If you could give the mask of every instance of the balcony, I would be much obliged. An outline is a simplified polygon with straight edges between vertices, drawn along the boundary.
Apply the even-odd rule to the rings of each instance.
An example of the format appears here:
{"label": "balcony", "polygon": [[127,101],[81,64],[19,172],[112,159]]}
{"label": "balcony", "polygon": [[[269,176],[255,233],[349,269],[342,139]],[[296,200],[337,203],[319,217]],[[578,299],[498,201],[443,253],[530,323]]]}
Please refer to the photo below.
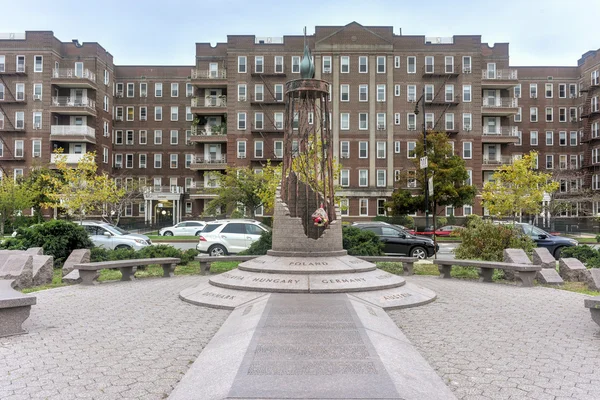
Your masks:
{"label": "balcony", "polygon": [[502,156],[500,155],[492,156],[484,154],[482,162],[482,170],[494,170],[503,165],[513,165],[513,158],[510,156]]}
{"label": "balcony", "polygon": [[85,97],[80,98],[76,97],[56,96],[52,98],[51,109],[50,111],[55,113],[67,115],[79,115],[96,116],[95,102],[89,98]]}
{"label": "balcony", "polygon": [[54,68],[52,71],[52,84],[62,87],[96,89],[96,77],[94,73],[87,69],[79,72],[71,68]]}
{"label": "balcony", "polygon": [[65,142],[84,142],[96,144],[95,129],[88,126],[82,125],[52,125],[51,130],[50,139],[53,140]]}
{"label": "balcony", "polygon": [[519,139],[517,135],[518,130],[516,126],[510,126],[496,127],[484,126],[483,128],[482,143],[517,143]]}
{"label": "balcony", "polygon": [[202,69],[203,70],[195,69],[191,69],[191,76],[192,84],[198,87],[205,87],[226,88],[227,84],[227,74],[225,69],[214,70]]}
{"label": "balcony", "polygon": [[227,134],[220,131],[222,130],[216,130],[212,131],[210,126],[206,127],[192,126],[192,135],[189,140],[193,143],[227,143]]}
{"label": "balcony", "polygon": [[191,199],[211,199],[217,197],[217,194],[213,192],[219,186],[211,185],[207,185],[203,182],[196,182],[194,185],[186,189],[186,191]]}
{"label": "balcony", "polygon": [[502,69],[494,71],[482,70],[482,89],[510,89],[518,84],[518,75],[516,69]]}
{"label": "balcony", "polygon": [[65,157],[65,160],[67,164],[78,164],[80,160],[82,160],[85,155],[85,153],[77,154],[67,153],[63,153],[65,154],[51,154],[51,161],[50,159],[51,164],[55,164],[58,158],[61,157]]}
{"label": "balcony", "polygon": [[204,115],[227,114],[227,96],[206,96],[205,98],[195,97],[191,99],[191,111],[193,114]]}
{"label": "balcony", "polygon": [[510,116],[514,115],[518,113],[518,99],[514,98],[492,98],[484,97],[482,103],[482,116]]}
{"label": "balcony", "polygon": [[180,186],[148,186],[143,188],[143,195],[145,200],[180,200],[184,192],[184,188]]}
{"label": "balcony", "polygon": [[220,156],[212,157],[196,156],[190,165],[190,170],[224,170],[227,166],[226,158],[225,154]]}

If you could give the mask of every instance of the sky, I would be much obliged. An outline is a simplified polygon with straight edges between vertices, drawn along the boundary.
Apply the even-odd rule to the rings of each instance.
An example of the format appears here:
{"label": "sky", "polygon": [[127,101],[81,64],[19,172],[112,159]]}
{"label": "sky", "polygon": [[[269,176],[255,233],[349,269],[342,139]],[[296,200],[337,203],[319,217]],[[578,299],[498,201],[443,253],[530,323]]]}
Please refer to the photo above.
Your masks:
{"label": "sky", "polygon": [[428,36],[481,35],[483,43],[510,43],[510,65],[515,66],[539,65],[544,66],[574,66],[583,53],[600,48],[600,38],[597,27],[600,22],[600,0],[439,0],[417,1],[395,0],[330,0],[326,1],[308,0],[295,1],[203,0],[190,1],[176,0],[163,1],[151,0],[26,0],[0,0],[0,33],[23,32],[27,30],[51,30],[60,41],[98,42],[112,54],[116,65],[194,65],[195,42],[227,42],[227,35],[251,35],[269,37],[301,34],[306,25],[308,34],[313,34],[315,25],[345,25],[354,21],[366,26],[392,26],[396,34]]}

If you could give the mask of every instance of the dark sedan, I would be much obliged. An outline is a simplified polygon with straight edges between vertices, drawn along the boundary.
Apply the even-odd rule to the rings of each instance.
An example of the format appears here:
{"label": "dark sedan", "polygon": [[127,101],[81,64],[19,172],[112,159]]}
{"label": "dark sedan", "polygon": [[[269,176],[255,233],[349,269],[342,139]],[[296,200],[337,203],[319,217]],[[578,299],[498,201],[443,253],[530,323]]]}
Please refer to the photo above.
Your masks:
{"label": "dark sedan", "polygon": [[433,256],[439,249],[430,238],[420,237],[412,235],[396,226],[385,223],[372,222],[374,223],[361,223],[353,224],[354,227],[364,230],[370,231],[376,234],[384,244],[384,254],[403,255],[424,259]]}

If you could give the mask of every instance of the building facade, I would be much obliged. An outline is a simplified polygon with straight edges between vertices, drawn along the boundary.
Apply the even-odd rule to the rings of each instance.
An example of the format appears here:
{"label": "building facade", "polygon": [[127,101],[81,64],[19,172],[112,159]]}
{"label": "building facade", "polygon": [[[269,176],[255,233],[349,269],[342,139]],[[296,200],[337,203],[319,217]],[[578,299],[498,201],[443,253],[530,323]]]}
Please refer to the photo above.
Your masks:
{"label": "building facade", "polygon": [[[267,162],[276,163],[283,158],[284,82],[299,78],[304,40],[302,36],[267,37],[229,36],[225,44],[196,43],[195,66],[114,66],[112,56],[97,43],[62,43],[50,32],[28,32],[0,36],[0,166],[5,175],[19,176],[35,165],[53,164],[53,149],[61,148],[73,164],[87,151],[96,151],[98,165],[121,183],[144,188],[144,198],[127,208],[125,215],[151,222],[166,216],[174,221],[199,216],[214,195],[210,190],[227,166],[247,166],[259,171]],[[561,183],[560,196],[573,196],[576,208],[561,212],[563,216],[590,216],[600,211],[594,198],[583,198],[600,189],[600,105],[600,53],[595,51],[586,52],[575,67],[510,67],[508,44],[498,43],[491,47],[478,36],[430,37],[395,34],[392,27],[366,27],[353,22],[345,26],[318,26],[308,40],[315,60],[316,78],[331,82],[331,126],[335,143],[334,154],[341,165],[339,184],[344,216],[351,219],[369,219],[386,213],[385,203],[396,188],[414,188],[414,147],[423,137],[423,122],[427,130],[447,132],[457,154],[465,159],[471,183],[481,188],[497,168],[532,150],[538,151],[538,169],[552,172]],[[477,198],[475,205],[443,210],[442,215],[486,214]],[[426,106],[417,114],[414,108],[420,99]]]}

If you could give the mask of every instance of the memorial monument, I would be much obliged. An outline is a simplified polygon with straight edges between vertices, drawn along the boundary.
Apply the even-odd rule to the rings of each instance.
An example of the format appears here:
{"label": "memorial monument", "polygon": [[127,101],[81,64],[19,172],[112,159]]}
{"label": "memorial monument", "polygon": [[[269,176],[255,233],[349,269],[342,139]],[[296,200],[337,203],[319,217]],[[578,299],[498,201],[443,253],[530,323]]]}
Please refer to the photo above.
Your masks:
{"label": "memorial monument", "polygon": [[314,66],[305,36],[304,54],[301,64],[301,78],[287,82],[285,89],[286,113],[281,187],[277,190],[274,209],[272,250],[265,256],[241,263],[237,269],[211,277],[209,282],[182,291],[179,296],[184,301],[203,306],[232,309],[271,293],[349,293],[358,298],[386,309],[410,307],[434,301],[436,295],[431,290],[407,283],[403,277],[378,270],[374,264],[348,255],[342,244],[342,226],[339,211],[336,207],[334,184],[337,163],[334,159],[329,107],[330,82],[314,79]]}

